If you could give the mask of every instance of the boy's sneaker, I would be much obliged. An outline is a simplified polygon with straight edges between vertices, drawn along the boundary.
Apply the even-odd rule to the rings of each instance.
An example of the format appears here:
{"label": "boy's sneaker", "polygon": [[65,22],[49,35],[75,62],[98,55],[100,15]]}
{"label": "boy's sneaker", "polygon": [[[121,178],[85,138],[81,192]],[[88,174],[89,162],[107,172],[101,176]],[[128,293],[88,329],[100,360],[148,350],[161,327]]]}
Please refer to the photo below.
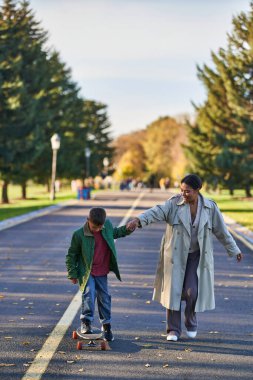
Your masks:
{"label": "boy's sneaker", "polygon": [[81,321],[81,328],[80,330],[82,334],[89,334],[93,333],[91,326],[91,325],[90,321],[86,320],[82,320],[84,321]]}
{"label": "boy's sneaker", "polygon": [[103,339],[107,341],[113,341],[114,339],[113,332],[112,334],[111,328],[111,324],[109,323],[107,324],[103,324],[102,329],[103,335]]}

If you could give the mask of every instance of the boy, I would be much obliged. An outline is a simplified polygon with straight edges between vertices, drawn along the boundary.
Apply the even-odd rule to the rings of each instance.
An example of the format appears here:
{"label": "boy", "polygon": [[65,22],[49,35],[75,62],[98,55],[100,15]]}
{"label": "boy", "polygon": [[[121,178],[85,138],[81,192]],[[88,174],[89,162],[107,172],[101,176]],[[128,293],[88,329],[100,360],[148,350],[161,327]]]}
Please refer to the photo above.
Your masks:
{"label": "boy", "polygon": [[74,285],[78,282],[82,293],[81,324],[81,333],[85,334],[92,333],[91,323],[94,319],[95,303],[97,297],[97,302],[100,321],[102,325],[103,336],[105,340],[110,341],[114,340],[111,328],[111,297],[108,292],[107,279],[107,275],[111,270],[115,273],[117,278],[121,281],[120,275],[117,262],[117,256],[114,239],[127,236],[133,231],[125,226],[113,228],[112,223],[106,217],[106,211],[102,208],[92,208],[89,213],[89,216],[84,226],[74,232],[72,238],[70,247],[66,256],[66,264],[68,273],[68,277]]}

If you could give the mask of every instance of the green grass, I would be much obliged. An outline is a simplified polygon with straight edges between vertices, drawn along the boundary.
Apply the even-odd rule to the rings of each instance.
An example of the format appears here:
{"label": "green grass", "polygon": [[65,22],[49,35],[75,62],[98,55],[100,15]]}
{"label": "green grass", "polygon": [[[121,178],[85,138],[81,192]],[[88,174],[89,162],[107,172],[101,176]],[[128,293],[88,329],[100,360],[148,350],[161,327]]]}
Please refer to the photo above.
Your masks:
{"label": "green grass", "polygon": [[21,196],[21,190],[20,186],[10,185],[8,188],[9,204],[0,204],[0,221],[13,217],[17,216],[49,206],[55,204],[71,199],[75,198],[76,194],[72,192],[70,188],[63,188],[60,192],[56,193],[56,198],[53,202],[49,198],[49,194],[46,190],[46,187],[41,185],[31,185],[27,187],[27,199],[22,201]]}
{"label": "green grass", "polygon": [[251,199],[245,198],[245,192],[241,190],[236,190],[234,196],[229,195],[228,191],[223,190],[222,194],[212,193],[202,193],[206,197],[212,199],[216,202],[222,212],[233,219],[237,222],[245,226],[253,231],[253,201],[251,197]]}

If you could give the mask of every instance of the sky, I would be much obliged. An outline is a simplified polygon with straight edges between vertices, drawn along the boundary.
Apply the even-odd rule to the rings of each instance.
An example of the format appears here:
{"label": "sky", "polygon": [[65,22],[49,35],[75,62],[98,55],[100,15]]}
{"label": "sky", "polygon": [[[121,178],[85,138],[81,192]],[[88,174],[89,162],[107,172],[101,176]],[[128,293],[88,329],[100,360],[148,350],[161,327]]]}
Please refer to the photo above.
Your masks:
{"label": "sky", "polygon": [[113,138],[143,128],[161,116],[175,116],[186,113],[194,114],[192,103],[201,104],[205,99],[205,91],[197,76],[196,65],[211,64],[210,51],[217,52],[220,47],[226,47],[227,35],[232,29],[232,17],[243,11],[248,11],[250,0],[52,0],[30,0],[31,6],[35,12],[36,18],[49,33],[49,45],[59,51],[61,58],[72,71],[72,77],[79,85],[81,95],[87,99],[91,99],[107,104]]}

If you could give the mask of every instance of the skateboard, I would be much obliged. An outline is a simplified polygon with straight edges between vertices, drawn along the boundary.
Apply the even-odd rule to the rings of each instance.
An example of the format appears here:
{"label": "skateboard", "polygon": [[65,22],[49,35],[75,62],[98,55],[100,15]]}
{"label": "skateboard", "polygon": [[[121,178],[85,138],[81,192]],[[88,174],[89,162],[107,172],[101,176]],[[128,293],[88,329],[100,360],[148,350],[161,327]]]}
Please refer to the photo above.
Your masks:
{"label": "skateboard", "polygon": [[103,334],[98,330],[94,332],[96,333],[86,334],[82,334],[80,330],[80,328],[76,329],[78,330],[73,331],[72,336],[72,338],[76,340],[81,337],[82,341],[78,340],[77,345],[77,350],[81,350],[85,348],[93,349],[92,348],[103,350],[109,350],[110,348],[108,342],[103,339]]}

